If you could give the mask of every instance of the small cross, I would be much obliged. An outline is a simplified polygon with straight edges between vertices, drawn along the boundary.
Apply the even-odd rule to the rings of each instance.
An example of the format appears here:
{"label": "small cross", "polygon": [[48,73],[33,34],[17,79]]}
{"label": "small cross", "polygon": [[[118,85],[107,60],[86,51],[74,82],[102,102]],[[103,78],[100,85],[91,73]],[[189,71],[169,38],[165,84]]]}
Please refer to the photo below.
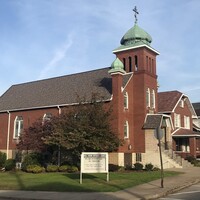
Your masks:
{"label": "small cross", "polygon": [[137,7],[135,5],[135,9],[134,7],[133,12],[135,12],[134,17],[135,15],[135,25],[137,23],[138,19],[137,18],[137,14],[139,14],[138,10],[137,12]]}

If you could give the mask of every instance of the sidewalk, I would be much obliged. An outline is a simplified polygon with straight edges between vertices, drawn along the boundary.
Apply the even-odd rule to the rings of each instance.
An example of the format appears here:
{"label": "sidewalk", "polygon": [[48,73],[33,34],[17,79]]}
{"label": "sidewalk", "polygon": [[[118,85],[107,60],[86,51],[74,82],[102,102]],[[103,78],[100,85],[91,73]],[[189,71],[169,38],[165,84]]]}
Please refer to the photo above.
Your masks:
{"label": "sidewalk", "polygon": [[164,178],[164,188],[161,188],[161,183],[160,179],[144,184],[127,189],[116,192],[100,193],[85,193],[63,192],[59,192],[27,191],[16,191],[0,190],[0,198],[18,200],[26,200],[24,199],[31,200],[68,200],[66,199],[75,200],[124,200],[155,199],[161,197],[179,190],[189,186],[196,183],[200,182],[200,167],[191,167],[193,168],[175,169],[170,169],[168,170],[182,172],[184,173],[174,177],[168,177]]}

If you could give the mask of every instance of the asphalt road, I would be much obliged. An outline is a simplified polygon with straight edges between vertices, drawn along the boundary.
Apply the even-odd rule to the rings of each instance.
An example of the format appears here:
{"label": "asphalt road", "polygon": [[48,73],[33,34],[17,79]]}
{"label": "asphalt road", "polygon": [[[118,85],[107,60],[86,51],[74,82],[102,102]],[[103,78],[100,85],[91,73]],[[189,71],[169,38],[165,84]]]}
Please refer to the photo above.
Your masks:
{"label": "asphalt road", "polygon": [[199,184],[193,185],[178,192],[170,195],[164,198],[160,198],[160,200],[179,200],[177,199],[184,200],[200,200],[200,182]]}

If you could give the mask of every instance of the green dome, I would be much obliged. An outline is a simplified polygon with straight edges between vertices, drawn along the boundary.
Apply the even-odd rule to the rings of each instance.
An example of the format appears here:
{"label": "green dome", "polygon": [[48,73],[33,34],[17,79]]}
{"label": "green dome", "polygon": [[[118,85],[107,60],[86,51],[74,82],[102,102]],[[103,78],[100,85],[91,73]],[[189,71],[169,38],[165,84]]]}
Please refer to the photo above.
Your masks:
{"label": "green dome", "polygon": [[127,31],[125,35],[122,38],[120,43],[125,46],[132,45],[136,45],[145,44],[150,45],[150,44],[152,41],[152,37],[145,31],[141,28],[135,23],[134,27],[133,27]]}
{"label": "green dome", "polygon": [[111,65],[111,70],[110,68],[109,73],[113,73],[118,72],[125,73],[124,69],[124,65],[123,64],[119,58],[116,58]]}

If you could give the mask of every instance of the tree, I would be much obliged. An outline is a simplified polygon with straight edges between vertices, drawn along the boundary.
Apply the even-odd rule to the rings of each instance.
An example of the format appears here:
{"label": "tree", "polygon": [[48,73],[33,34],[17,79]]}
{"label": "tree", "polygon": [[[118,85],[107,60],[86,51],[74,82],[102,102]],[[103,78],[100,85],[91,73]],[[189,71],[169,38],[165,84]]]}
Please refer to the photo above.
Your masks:
{"label": "tree", "polygon": [[87,152],[92,151],[96,152],[100,151],[105,152],[109,152],[116,151],[121,143],[121,141],[116,134],[112,131],[110,123],[111,115],[111,109],[104,109],[104,102],[96,102],[96,96],[93,96],[92,101],[86,104],[85,105],[84,101],[80,102],[77,106],[74,106],[67,110],[62,113],[58,118],[54,118],[52,122],[54,128],[52,134],[45,136],[45,143],[49,145],[55,145],[60,146],[73,157],[73,160],[79,160],[81,152]]}
{"label": "tree", "polygon": [[31,126],[27,129],[24,132],[20,137],[20,141],[16,147],[20,150],[30,150],[36,152],[43,152],[49,148],[53,149],[57,155],[58,159],[58,166],[60,163],[60,157],[62,156],[73,164],[77,164],[80,158],[81,152],[88,152],[92,151],[97,152],[101,151],[104,152],[109,152],[116,151],[121,143],[121,140],[119,139],[117,134],[113,133],[110,123],[111,117],[111,108],[104,109],[105,104],[101,101],[97,102],[95,94],[90,101],[84,104],[85,100],[81,100],[79,104],[75,106],[68,107],[63,110],[62,114],[56,117],[52,117],[50,121],[43,122],[42,119],[38,120]]}
{"label": "tree", "polygon": [[53,130],[53,127],[51,121],[43,121],[42,119],[38,119],[37,121],[33,123],[30,127],[24,130],[24,131],[19,138],[19,142],[17,145],[17,149],[20,150],[24,150],[28,151],[30,150],[36,152],[41,152],[45,151],[48,147],[49,146],[45,144],[43,138],[47,137],[46,136],[51,134]]}

